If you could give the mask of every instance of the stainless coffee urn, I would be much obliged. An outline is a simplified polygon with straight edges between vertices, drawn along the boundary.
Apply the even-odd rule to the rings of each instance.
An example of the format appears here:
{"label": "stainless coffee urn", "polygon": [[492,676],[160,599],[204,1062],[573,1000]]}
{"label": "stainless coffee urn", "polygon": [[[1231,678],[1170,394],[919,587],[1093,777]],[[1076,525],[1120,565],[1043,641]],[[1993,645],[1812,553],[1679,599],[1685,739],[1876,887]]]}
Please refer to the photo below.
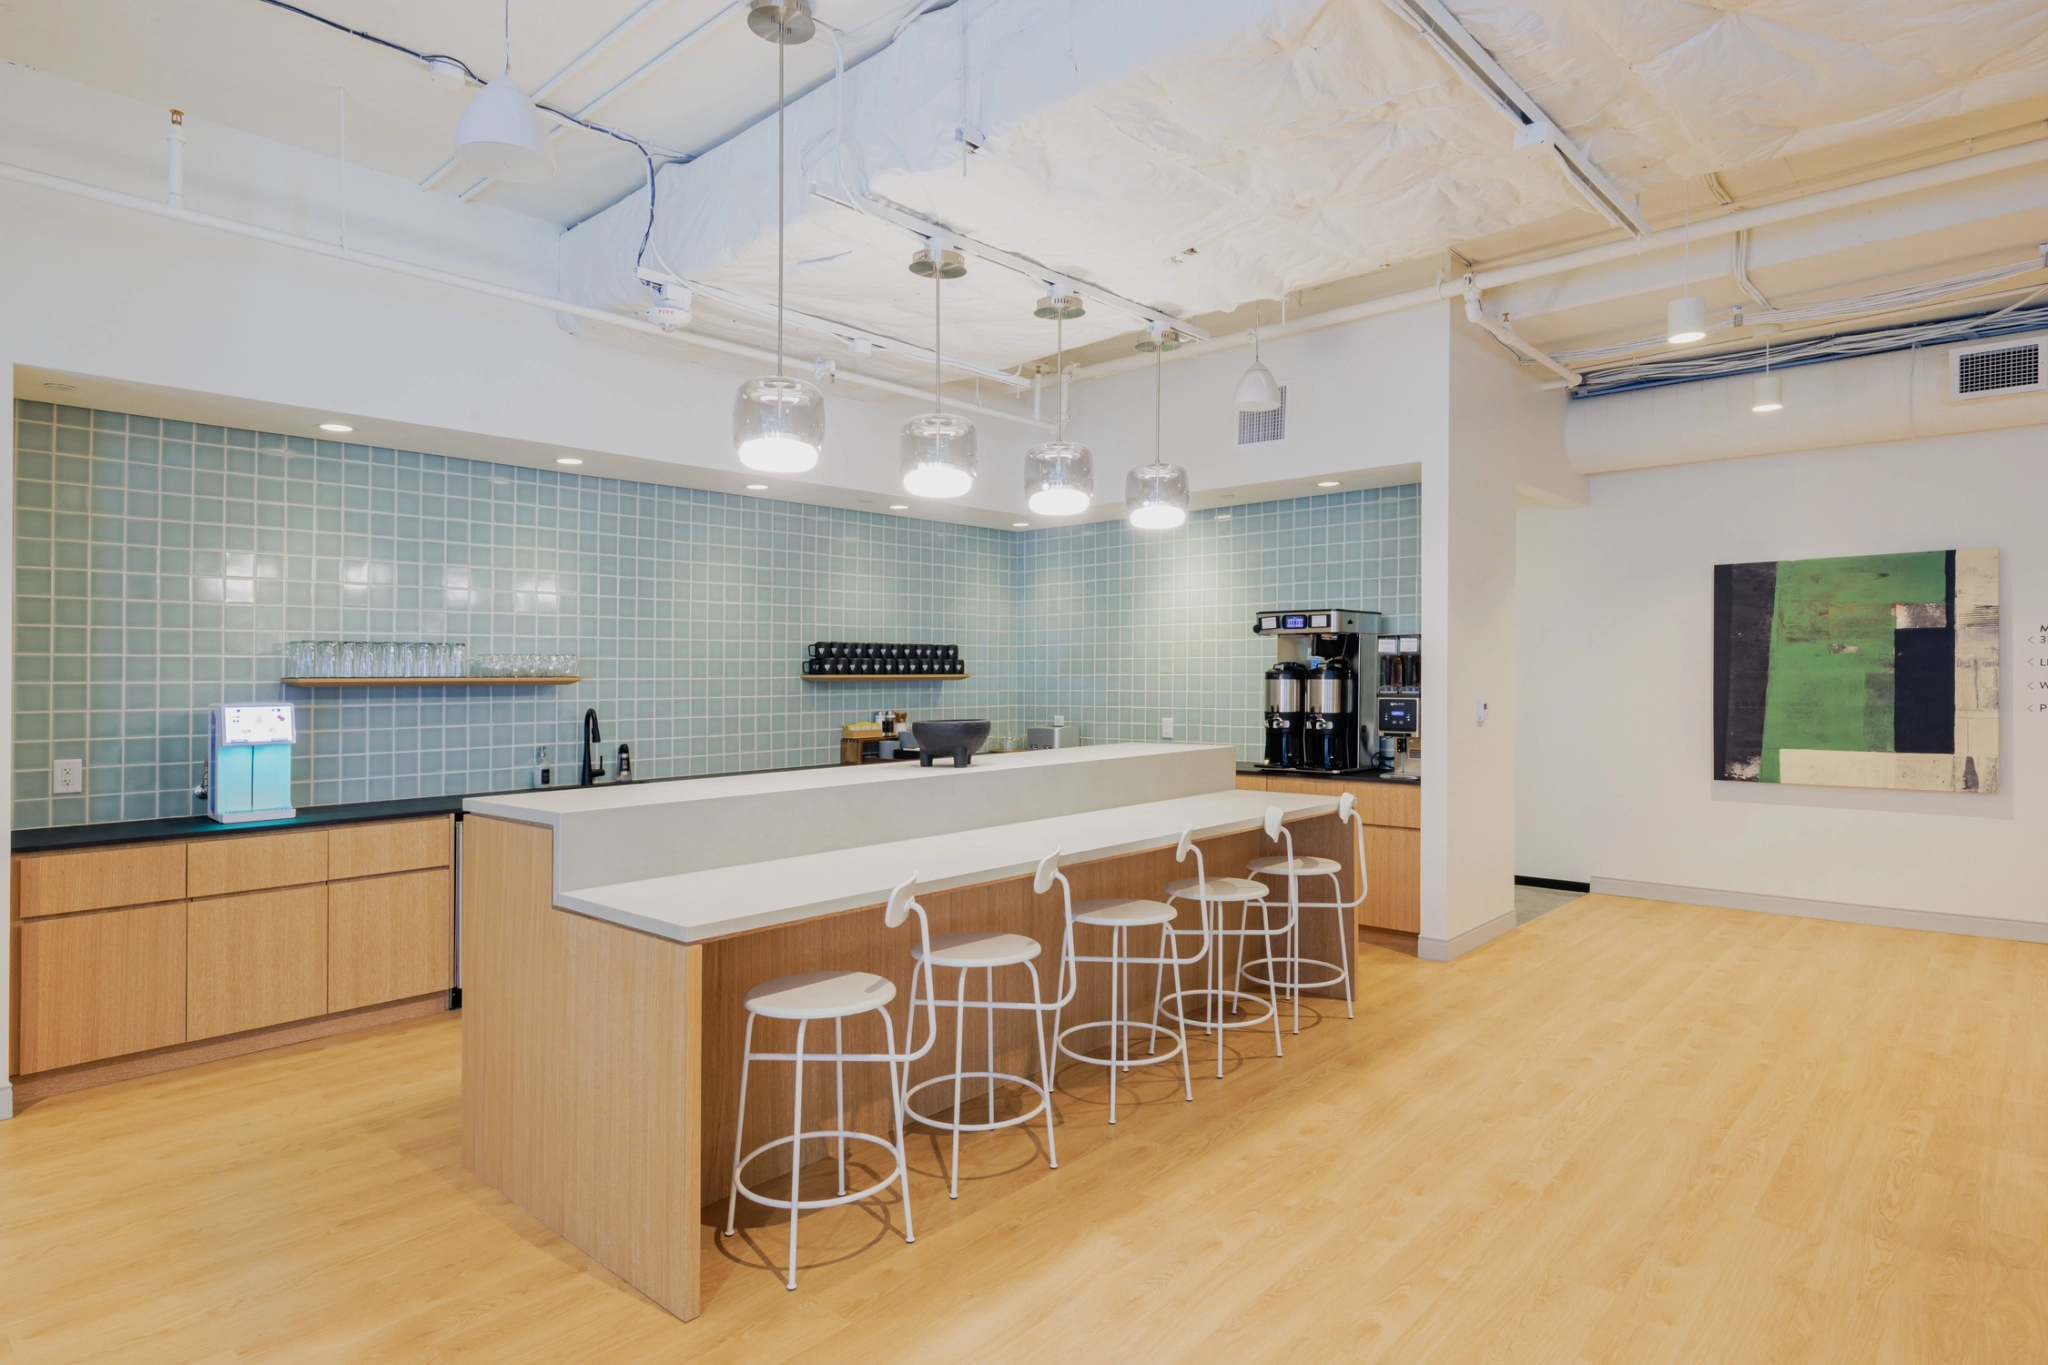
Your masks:
{"label": "stainless coffee urn", "polygon": [[1332,609],[1263,612],[1255,619],[1254,634],[1274,637],[1278,659],[1265,675],[1266,702],[1265,754],[1263,768],[1324,773],[1355,773],[1377,766],[1368,742],[1362,743],[1362,732],[1370,726],[1370,716],[1361,714],[1360,640],[1378,635],[1382,618],[1378,612]]}

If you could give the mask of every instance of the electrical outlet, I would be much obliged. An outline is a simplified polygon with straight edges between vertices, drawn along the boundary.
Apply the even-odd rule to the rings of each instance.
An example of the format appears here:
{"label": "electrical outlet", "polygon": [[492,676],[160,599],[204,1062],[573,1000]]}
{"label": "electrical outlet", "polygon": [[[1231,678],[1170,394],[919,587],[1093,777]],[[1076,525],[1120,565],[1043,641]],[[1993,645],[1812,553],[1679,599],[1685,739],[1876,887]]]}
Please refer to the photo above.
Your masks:
{"label": "electrical outlet", "polygon": [[1170,716],[1165,716],[1161,718],[1160,738],[1165,741],[1174,740],[1174,719]]}
{"label": "electrical outlet", "polygon": [[1477,699],[1475,711],[1475,725],[1483,726],[1486,722],[1489,709],[1489,705],[1486,699],[1482,697]]}
{"label": "electrical outlet", "polygon": [[79,794],[83,792],[83,761],[77,758],[59,758],[52,762],[52,791],[54,795]]}

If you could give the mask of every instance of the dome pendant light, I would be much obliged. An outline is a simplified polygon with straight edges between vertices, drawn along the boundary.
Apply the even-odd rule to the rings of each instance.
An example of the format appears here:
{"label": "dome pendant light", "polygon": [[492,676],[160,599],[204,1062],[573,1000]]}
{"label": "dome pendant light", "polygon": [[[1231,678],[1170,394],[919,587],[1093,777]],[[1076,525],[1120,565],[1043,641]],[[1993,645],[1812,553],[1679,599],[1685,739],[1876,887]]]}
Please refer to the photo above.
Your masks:
{"label": "dome pendant light", "polygon": [[1782,377],[1770,369],[1770,341],[1782,330],[1777,324],[1763,324],[1757,328],[1757,333],[1765,339],[1765,371],[1754,380],[1752,412],[1762,414],[1780,411],[1784,407]]}
{"label": "dome pendant light", "polygon": [[473,172],[510,183],[535,183],[549,179],[555,172],[554,150],[537,109],[511,78],[509,67],[509,0],[506,0],[504,23],[504,72],[473,97],[458,126],[454,151],[459,164]]}
{"label": "dome pendant light", "polygon": [[1690,183],[1689,178],[1686,182],[1685,218],[1685,249],[1684,264],[1685,294],[1667,305],[1667,343],[1675,345],[1691,344],[1704,339],[1707,330],[1705,298],[1692,294],[1690,287],[1690,220],[1689,199]]}
{"label": "dome pendant light", "polygon": [[1164,463],[1163,456],[1163,354],[1165,348],[1156,334],[1148,348],[1141,341],[1140,349],[1152,349],[1155,356],[1155,459],[1151,464],[1133,468],[1127,476],[1126,491],[1127,520],[1135,529],[1174,529],[1185,523],[1190,502],[1187,472],[1181,466]]}
{"label": "dome pendant light", "polygon": [[908,420],[900,432],[900,466],[902,487],[913,496],[937,499],[960,497],[972,488],[978,468],[976,431],[972,423],[960,417],[943,413],[941,357],[942,345],[941,290],[943,280],[965,274],[964,260],[956,250],[941,250],[936,244],[914,255],[910,270],[931,277],[934,287],[934,411]]}
{"label": "dome pendant light", "polygon": [[[806,40],[814,31],[807,0],[756,0],[748,19],[755,32],[778,45],[777,174],[777,370],[775,375],[749,379],[738,389],[734,410],[734,437],[738,461],[747,468],[770,473],[801,473],[816,467],[824,438],[824,395],[813,382],[784,374],[784,304],[786,197],[785,152],[786,46]],[[766,25],[759,21],[764,11],[770,12]]]}
{"label": "dome pendant light", "polygon": [[1279,410],[1283,402],[1280,386],[1271,371],[1263,365],[1260,354],[1256,314],[1255,324],[1251,331],[1254,353],[1254,363],[1243,375],[1237,387],[1235,402],[1239,412],[1267,412]]}
{"label": "dome pendant light", "polygon": [[1029,510],[1043,516],[1072,516],[1088,510],[1094,493],[1092,453],[1086,445],[1065,440],[1064,430],[1067,412],[1068,383],[1063,356],[1063,312],[1056,306],[1051,315],[1056,321],[1056,363],[1060,379],[1059,407],[1054,439],[1031,448],[1026,454],[1025,481]]}

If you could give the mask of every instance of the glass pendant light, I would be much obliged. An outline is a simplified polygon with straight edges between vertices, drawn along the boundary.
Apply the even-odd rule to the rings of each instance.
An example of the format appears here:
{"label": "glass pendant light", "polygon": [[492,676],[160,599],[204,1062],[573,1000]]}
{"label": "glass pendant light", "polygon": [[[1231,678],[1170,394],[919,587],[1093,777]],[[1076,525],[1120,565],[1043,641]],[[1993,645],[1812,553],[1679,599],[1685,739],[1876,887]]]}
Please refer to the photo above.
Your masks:
{"label": "glass pendant light", "polygon": [[1283,398],[1278,381],[1269,369],[1263,365],[1260,355],[1256,314],[1255,324],[1251,332],[1254,349],[1254,362],[1241,378],[1235,396],[1236,407],[1241,412],[1263,412],[1276,411],[1282,406]]}
{"label": "glass pendant light", "polygon": [[1174,529],[1185,523],[1191,501],[1187,474],[1184,468],[1163,461],[1163,353],[1167,348],[1155,334],[1149,347],[1142,341],[1138,349],[1152,351],[1155,356],[1155,459],[1151,464],[1133,468],[1126,477],[1127,522],[1139,529]]}
{"label": "glass pendant light", "polygon": [[[1030,511],[1043,516],[1071,516],[1086,511],[1092,503],[1094,487],[1092,453],[1086,445],[1064,439],[1068,388],[1063,355],[1063,311],[1055,305],[1051,315],[1056,321],[1056,364],[1060,379],[1060,398],[1054,439],[1031,448],[1026,454],[1025,483]],[[1045,316],[1042,303],[1039,316]]]}
{"label": "glass pendant light", "polygon": [[824,439],[824,395],[813,382],[784,374],[785,167],[786,46],[807,40],[815,30],[808,0],[755,0],[748,17],[752,30],[778,45],[777,174],[777,373],[744,381],[735,397],[734,436],[737,458],[747,468],[772,473],[801,473],[816,466]]}
{"label": "glass pendant light", "polygon": [[941,359],[942,331],[940,296],[943,280],[965,275],[964,258],[956,251],[935,246],[917,252],[910,267],[913,273],[930,276],[934,286],[934,411],[914,417],[904,424],[900,438],[900,466],[902,487],[913,496],[937,499],[960,497],[972,488],[978,468],[976,429],[969,420],[943,412]]}

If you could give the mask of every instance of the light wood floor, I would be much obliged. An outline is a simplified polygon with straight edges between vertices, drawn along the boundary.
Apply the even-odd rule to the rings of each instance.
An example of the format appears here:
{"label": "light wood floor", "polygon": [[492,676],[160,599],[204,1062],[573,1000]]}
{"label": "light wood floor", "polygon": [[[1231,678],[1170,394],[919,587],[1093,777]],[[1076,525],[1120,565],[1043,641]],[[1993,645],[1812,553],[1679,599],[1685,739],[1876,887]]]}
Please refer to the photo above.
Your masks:
{"label": "light wood floor", "polygon": [[0,1128],[0,1360],[12,1361],[1000,1361],[1896,1362],[2048,1361],[2048,948],[1588,896],[1449,966],[1367,949],[1359,1020],[1309,1019],[1280,1064],[1253,1038],[1224,1083],[1197,1074],[1195,1105],[1179,1100],[1177,1078],[1135,1076],[1125,1121],[1104,1127],[1099,1074],[1068,1073],[1057,1173],[1016,1133],[972,1143],[960,1201],[947,1202],[933,1145],[916,1151],[919,1242],[907,1248],[872,1209],[807,1216],[800,1291],[779,1288],[782,1224],[766,1217],[712,1251],[703,1319],[678,1324],[466,1174],[458,1162],[458,1018],[434,1019],[48,1100]]}

